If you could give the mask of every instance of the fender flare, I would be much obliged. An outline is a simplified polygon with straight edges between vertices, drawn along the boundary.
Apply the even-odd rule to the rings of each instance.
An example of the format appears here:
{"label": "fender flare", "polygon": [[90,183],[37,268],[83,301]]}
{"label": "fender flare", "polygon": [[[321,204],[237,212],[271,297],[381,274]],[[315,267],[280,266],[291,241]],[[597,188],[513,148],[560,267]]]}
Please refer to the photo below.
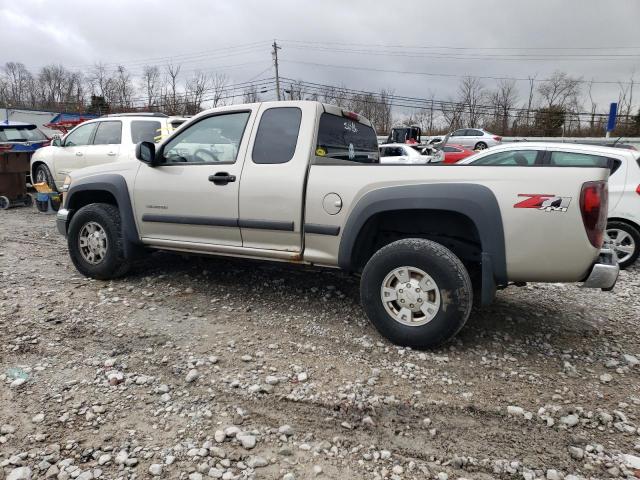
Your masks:
{"label": "fender flare", "polygon": [[351,258],[358,235],[365,224],[373,215],[387,211],[400,210],[430,210],[455,212],[466,216],[475,226],[479,234],[481,245],[482,283],[482,304],[491,303],[498,285],[507,285],[507,278],[505,240],[502,219],[498,202],[492,191],[487,186],[465,183],[440,183],[434,184],[408,185],[385,187],[367,193],[355,204],[345,225],[339,246],[338,263],[340,268],[349,271],[353,269]]}
{"label": "fender flare", "polygon": [[[111,194],[116,200],[121,219],[122,237],[124,240],[124,251],[127,258],[133,257],[138,246],[142,245],[139,236],[132,205],[126,181],[123,176],[116,174],[100,174],[72,181],[70,189],[64,194],[64,206],[69,209],[72,204],[74,195],[80,192],[93,191],[105,191]],[[70,208],[70,213],[68,221],[70,221],[75,210]]]}

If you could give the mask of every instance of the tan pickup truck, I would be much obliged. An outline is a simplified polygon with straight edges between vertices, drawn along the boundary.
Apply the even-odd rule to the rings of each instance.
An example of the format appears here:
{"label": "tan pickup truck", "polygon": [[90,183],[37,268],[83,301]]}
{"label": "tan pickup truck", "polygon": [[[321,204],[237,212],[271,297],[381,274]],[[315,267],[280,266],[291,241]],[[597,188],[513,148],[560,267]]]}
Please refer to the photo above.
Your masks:
{"label": "tan pickup truck", "polygon": [[124,275],[139,252],[152,249],[263,259],[338,268],[361,276],[361,304],[376,328],[394,343],[420,348],[437,346],[455,335],[468,319],[474,299],[478,305],[491,303],[497,289],[519,282],[584,282],[583,286],[612,289],[619,271],[611,251],[602,248],[607,212],[607,168],[524,166],[514,161],[512,167],[440,165],[380,165],[376,135],[368,119],[338,107],[310,101],[287,101],[228,106],[205,111],[185,123],[158,146],[145,141],[137,145],[136,159],[77,170],[64,181],[64,204],[57,217],[59,231],[67,237],[71,259],[81,273],[102,280]]}

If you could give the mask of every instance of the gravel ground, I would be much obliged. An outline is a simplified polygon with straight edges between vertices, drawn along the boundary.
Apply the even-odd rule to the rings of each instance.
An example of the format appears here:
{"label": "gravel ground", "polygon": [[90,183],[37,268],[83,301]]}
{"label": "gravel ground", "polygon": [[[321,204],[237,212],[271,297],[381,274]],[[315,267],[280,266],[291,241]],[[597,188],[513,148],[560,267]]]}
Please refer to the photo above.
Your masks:
{"label": "gravel ground", "polygon": [[69,260],[64,240],[55,232],[54,218],[26,208],[0,212],[0,480],[36,478],[66,479],[203,478],[265,478],[518,479],[632,478],[640,475],[640,285],[639,266],[621,273],[615,292],[583,290],[574,285],[537,284],[500,291],[493,307],[475,312],[453,343],[435,351],[420,352],[392,346],[369,325],[358,302],[358,280],[336,272],[260,262],[154,253],[139,263],[130,277],[109,283],[80,277]]}

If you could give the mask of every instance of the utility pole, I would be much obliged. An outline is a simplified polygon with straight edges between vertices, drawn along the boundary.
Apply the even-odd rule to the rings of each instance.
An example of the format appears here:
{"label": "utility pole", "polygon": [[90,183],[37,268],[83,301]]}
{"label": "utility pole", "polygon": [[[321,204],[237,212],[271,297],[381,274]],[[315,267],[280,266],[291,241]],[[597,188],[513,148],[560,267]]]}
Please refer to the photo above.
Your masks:
{"label": "utility pole", "polygon": [[275,38],[272,46],[273,50],[272,55],[274,60],[275,70],[276,85],[277,95],[277,100],[280,101],[281,99],[280,85],[278,67],[278,50],[282,48],[277,45]]}

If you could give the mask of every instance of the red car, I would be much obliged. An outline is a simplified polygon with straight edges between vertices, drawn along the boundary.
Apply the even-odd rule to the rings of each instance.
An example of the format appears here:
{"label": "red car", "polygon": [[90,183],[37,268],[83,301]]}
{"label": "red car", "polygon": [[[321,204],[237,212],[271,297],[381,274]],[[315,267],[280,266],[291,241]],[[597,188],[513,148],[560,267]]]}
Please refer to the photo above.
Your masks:
{"label": "red car", "polygon": [[451,144],[446,144],[443,149],[445,156],[444,163],[447,164],[456,163],[461,160],[475,154],[476,152],[459,145]]}

